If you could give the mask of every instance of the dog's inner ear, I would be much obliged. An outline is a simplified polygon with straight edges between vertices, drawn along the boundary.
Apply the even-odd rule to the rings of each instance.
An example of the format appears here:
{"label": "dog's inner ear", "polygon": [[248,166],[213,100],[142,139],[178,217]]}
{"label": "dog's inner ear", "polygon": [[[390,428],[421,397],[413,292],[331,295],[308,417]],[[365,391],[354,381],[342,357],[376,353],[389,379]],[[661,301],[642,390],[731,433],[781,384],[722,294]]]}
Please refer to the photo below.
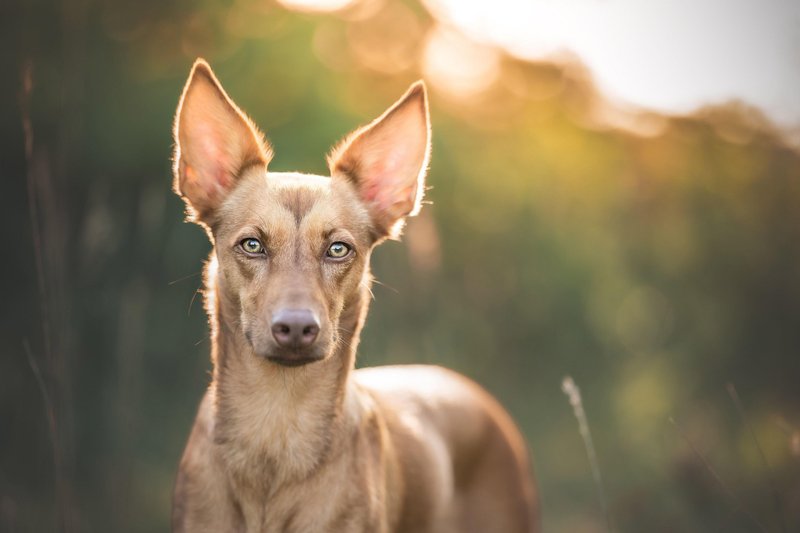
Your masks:
{"label": "dog's inner ear", "polygon": [[349,179],[355,185],[362,200],[368,208],[377,232],[382,237],[396,237],[406,216],[413,215],[419,210],[424,190],[424,182],[430,149],[430,131],[426,92],[423,82],[416,82],[406,94],[380,117],[370,124],[356,131],[343,141],[329,156],[330,173],[334,179]]}
{"label": "dog's inner ear", "polygon": [[195,64],[184,89],[178,109],[175,124],[176,159],[175,164],[175,189],[185,200],[194,219],[203,222],[207,221],[234,186],[236,180],[243,170],[254,165],[267,166],[271,153],[258,131],[244,114],[231,100],[224,91],[206,62],[198,60]]}

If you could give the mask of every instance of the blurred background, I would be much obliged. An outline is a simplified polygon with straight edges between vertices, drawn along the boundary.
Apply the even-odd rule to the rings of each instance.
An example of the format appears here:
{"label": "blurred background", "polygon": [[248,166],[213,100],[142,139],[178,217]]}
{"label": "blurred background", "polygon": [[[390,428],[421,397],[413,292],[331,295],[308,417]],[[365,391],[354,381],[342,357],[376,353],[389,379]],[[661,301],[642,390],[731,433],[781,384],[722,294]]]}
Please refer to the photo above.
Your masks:
{"label": "blurred background", "polygon": [[[197,55],[209,60],[231,96],[263,128],[276,149],[271,169],[325,173],[325,152],[348,131],[378,115],[417,78],[429,82],[434,138],[427,207],[408,226],[402,243],[385,244],[374,255],[375,299],[363,337],[358,365],[417,362],[444,364],[473,377],[501,399],[521,427],[534,453],[546,532],[800,531],[800,8],[790,1],[543,0],[474,2],[451,0],[138,0],[10,0],[0,5],[0,136],[2,264],[0,335],[0,531],[167,531],[174,472],[210,371],[206,319],[197,292],[208,243],[200,228],[182,222],[183,205],[171,192],[171,125],[180,90]],[[560,387],[568,374],[581,390],[604,487],[599,496],[573,410]]]}

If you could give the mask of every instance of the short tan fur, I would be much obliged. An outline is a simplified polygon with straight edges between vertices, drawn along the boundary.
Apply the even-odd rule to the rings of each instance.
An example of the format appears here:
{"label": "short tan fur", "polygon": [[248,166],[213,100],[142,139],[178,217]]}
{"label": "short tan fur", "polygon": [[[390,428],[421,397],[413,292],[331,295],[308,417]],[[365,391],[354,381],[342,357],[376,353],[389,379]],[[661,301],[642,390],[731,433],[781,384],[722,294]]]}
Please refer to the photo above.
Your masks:
{"label": "short tan fur", "polygon": [[431,145],[426,90],[419,81],[381,117],[350,135],[329,157],[330,177],[267,171],[271,150],[255,127],[228,97],[205,61],[196,61],[181,98],[175,122],[175,191],[186,201],[188,217],[205,228],[214,247],[205,270],[205,297],[212,337],[213,378],[200,408],[179,467],[173,502],[173,530],[181,532],[538,532],[538,506],[525,443],[508,414],[488,393],[463,376],[436,366],[397,366],[354,370],[356,350],[370,299],[369,255],[378,243],[398,236],[405,218],[419,211]]}

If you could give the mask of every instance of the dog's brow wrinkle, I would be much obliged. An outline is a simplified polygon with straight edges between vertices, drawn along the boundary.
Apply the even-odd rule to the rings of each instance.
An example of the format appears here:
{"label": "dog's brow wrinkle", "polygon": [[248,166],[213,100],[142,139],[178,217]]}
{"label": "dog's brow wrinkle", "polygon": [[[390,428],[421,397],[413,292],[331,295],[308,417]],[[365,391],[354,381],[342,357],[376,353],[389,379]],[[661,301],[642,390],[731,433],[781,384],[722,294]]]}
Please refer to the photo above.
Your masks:
{"label": "dog's brow wrinkle", "polygon": [[293,215],[298,228],[305,216],[316,203],[316,196],[313,191],[299,187],[284,189],[282,197],[282,203]]}

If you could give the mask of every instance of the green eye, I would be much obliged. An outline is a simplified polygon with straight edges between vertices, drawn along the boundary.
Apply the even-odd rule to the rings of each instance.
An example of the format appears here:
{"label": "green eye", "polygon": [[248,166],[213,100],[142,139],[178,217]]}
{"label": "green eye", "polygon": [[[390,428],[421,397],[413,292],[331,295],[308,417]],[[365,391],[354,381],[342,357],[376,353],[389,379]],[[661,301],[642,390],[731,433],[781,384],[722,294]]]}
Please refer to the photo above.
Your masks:
{"label": "green eye", "polygon": [[264,252],[264,248],[259,240],[254,238],[248,238],[241,241],[240,244],[243,250],[249,254],[260,254]]}
{"label": "green eye", "polygon": [[326,253],[327,257],[335,259],[341,259],[349,255],[351,251],[351,247],[346,243],[337,241],[331,244],[328,249]]}

